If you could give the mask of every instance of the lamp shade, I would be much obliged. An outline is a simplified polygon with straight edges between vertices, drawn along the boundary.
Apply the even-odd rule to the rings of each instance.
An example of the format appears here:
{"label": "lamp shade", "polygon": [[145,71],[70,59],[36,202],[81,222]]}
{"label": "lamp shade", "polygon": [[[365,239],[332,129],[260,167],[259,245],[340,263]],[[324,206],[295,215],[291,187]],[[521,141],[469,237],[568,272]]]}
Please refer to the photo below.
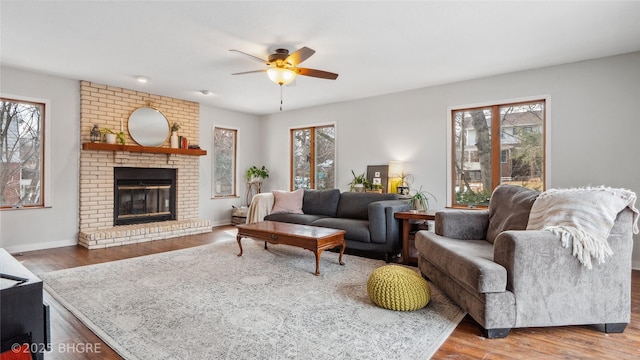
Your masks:
{"label": "lamp shade", "polygon": [[389,174],[389,192],[396,193],[398,186],[402,186],[401,178],[403,173],[403,163],[399,161],[389,161],[389,168],[388,172]]}
{"label": "lamp shade", "polygon": [[275,83],[279,85],[286,85],[290,83],[295,79],[296,75],[294,71],[284,68],[274,67],[267,70],[267,73],[270,79]]}
{"label": "lamp shade", "polygon": [[403,172],[403,163],[400,161],[390,161],[389,164],[389,177],[396,178],[402,177],[401,176]]}

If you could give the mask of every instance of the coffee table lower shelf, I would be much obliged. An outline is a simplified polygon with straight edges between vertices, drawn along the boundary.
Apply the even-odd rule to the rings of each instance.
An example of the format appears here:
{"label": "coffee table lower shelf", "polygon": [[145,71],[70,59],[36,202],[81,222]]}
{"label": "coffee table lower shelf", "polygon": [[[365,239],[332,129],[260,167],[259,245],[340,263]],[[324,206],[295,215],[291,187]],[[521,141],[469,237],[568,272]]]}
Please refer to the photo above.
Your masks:
{"label": "coffee table lower shelf", "polygon": [[314,275],[320,275],[319,267],[320,263],[320,255],[325,250],[334,248],[340,246],[339,264],[344,265],[342,258],[346,245],[344,239],[344,230],[326,228],[270,221],[264,221],[255,223],[237,225],[237,240],[240,251],[238,257],[243,255],[241,240],[244,236],[265,241],[264,248],[267,249],[267,243],[288,245],[310,250],[315,254],[316,266]]}

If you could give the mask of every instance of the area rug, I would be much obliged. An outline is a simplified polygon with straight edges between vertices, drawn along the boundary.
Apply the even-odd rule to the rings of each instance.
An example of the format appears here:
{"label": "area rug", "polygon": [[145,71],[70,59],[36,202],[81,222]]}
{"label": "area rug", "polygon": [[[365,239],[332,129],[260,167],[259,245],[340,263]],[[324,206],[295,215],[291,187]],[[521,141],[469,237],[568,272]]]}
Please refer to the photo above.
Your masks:
{"label": "area rug", "polygon": [[41,274],[47,291],[125,359],[429,359],[463,318],[465,313],[432,285],[432,299],[424,309],[411,312],[399,312],[379,308],[370,301],[366,289],[366,281],[373,270],[386,264],[382,261],[344,255],[345,266],[338,265],[338,253],[324,252],[321,257],[321,276],[314,276],[315,262],[313,252],[283,245],[270,245],[266,251],[262,242],[243,239],[243,256],[238,257],[238,244],[231,240],[187,249]]}

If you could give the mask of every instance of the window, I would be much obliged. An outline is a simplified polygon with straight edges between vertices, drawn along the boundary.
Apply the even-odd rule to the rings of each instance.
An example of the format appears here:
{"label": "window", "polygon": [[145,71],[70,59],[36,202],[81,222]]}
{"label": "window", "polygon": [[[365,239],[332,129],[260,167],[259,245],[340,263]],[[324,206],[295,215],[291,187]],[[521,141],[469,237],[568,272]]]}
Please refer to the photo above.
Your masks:
{"label": "window", "polygon": [[508,157],[509,151],[507,150],[501,150],[501,158],[500,162],[503,163],[507,163],[509,156]]}
{"label": "window", "polygon": [[44,125],[45,103],[32,102],[6,98],[0,98],[0,207],[4,208],[19,207],[41,207],[45,206],[44,189]]}
{"label": "window", "polygon": [[212,193],[214,198],[219,197],[223,197],[236,196],[236,159],[237,137],[237,130],[233,129],[214,127],[213,156]]}
{"label": "window", "polygon": [[291,184],[292,190],[303,188],[304,189],[316,189],[318,190],[335,188],[335,129],[334,125],[321,126],[293,129],[290,131],[291,151]]}
{"label": "window", "polygon": [[503,183],[513,184],[533,189],[545,190],[545,100],[535,100],[535,101],[493,105],[484,107],[464,109],[455,109],[451,111],[452,125],[451,188],[452,206],[487,206],[493,189]]}

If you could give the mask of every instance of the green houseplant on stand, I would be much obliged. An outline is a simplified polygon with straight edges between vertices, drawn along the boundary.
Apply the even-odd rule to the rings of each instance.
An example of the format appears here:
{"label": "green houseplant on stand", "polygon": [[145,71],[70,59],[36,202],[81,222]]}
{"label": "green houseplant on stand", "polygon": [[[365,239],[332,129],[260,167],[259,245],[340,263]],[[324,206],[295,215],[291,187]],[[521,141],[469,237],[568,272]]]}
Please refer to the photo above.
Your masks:
{"label": "green houseplant on stand", "polygon": [[264,166],[260,167],[252,166],[246,171],[247,189],[245,196],[246,205],[250,205],[252,199],[255,194],[261,193],[261,187],[263,180],[269,178],[269,173],[268,169]]}
{"label": "green houseplant on stand", "polygon": [[255,166],[251,166],[247,171],[246,176],[247,181],[251,183],[256,182],[261,182],[269,177],[269,173],[268,169],[264,166],[260,168],[259,168]]}

